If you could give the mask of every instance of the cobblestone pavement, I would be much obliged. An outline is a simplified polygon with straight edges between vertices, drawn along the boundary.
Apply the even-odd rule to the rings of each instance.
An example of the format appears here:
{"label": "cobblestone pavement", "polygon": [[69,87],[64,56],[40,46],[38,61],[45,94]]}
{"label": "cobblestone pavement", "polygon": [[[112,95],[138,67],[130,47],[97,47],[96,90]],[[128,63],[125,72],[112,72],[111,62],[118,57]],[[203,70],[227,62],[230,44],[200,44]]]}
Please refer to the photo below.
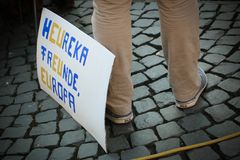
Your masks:
{"label": "cobblestone pavement", "polygon": [[[105,153],[90,134],[73,120],[62,108],[39,88],[36,71],[35,42],[34,26],[29,24],[17,25],[9,24],[4,31],[0,33],[0,52],[1,58],[0,65],[0,155],[2,160],[37,160],[54,159],[58,160],[73,159],[93,159],[106,160],[129,159],[152,154],[178,147],[192,144],[220,137],[240,130],[240,26],[240,2],[208,1],[199,2],[200,12],[200,28],[201,48],[200,65],[206,72],[209,79],[209,85],[195,108],[184,110],[177,109],[174,104],[174,99],[171,92],[167,78],[167,67],[163,55],[161,45],[157,6],[155,2],[146,3],[139,1],[133,3],[131,10],[132,20],[133,54],[132,78],[134,86],[133,106],[135,117],[132,123],[125,125],[114,125],[107,121],[109,155]],[[240,138],[235,138],[218,144],[174,155],[163,159],[168,160],[216,160],[223,159],[240,160]],[[62,16],[91,36],[91,25],[92,1],[76,0],[73,8],[60,12]]]}

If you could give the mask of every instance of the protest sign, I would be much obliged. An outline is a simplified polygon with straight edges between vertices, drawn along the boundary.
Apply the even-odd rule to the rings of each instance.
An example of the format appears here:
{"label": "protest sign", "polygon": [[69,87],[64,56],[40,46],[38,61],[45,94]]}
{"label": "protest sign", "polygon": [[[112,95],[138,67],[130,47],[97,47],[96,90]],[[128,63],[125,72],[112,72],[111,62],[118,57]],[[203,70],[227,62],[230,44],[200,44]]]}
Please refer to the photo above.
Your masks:
{"label": "protest sign", "polygon": [[105,109],[108,85],[114,59],[114,55],[96,41],[62,18],[49,10],[43,7],[37,41],[37,70],[40,87],[54,99],[78,122],[96,139],[106,152],[105,112]]}

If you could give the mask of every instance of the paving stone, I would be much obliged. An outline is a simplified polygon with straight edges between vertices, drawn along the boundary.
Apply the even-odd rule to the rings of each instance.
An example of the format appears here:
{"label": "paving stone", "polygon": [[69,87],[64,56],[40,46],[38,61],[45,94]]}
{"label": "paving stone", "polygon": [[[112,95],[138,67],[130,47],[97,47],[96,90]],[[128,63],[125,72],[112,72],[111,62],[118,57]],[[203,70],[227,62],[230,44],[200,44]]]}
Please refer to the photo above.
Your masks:
{"label": "paving stone", "polygon": [[232,46],[220,45],[218,45],[213,47],[207,52],[212,53],[214,53],[224,55],[228,55],[233,48]]}
{"label": "paving stone", "polygon": [[222,62],[225,58],[223,55],[215,54],[209,54],[205,56],[204,59],[206,61],[214,65],[216,65]]}
{"label": "paving stone", "polygon": [[156,152],[158,153],[166,151],[172,149],[180,147],[180,139],[178,138],[170,138],[166,140],[162,140],[154,143],[154,144],[156,148]]}
{"label": "paving stone", "polygon": [[139,101],[136,101],[133,103],[135,108],[138,113],[142,113],[153,109],[156,108],[156,105],[153,100],[149,98],[146,98]]}
{"label": "paving stone", "polygon": [[30,47],[29,45],[26,49],[26,52],[29,54],[36,54],[36,45],[32,45]]}
{"label": "paving stone", "polygon": [[17,94],[25,93],[26,92],[36,90],[38,89],[38,83],[35,81],[29,81],[24,83],[23,83],[19,85],[17,92]]}
{"label": "paving stone", "polygon": [[230,98],[230,97],[227,93],[223,91],[218,89],[215,89],[205,94],[204,96],[208,101],[209,103],[213,105],[222,103],[223,102]]}
{"label": "paving stone", "polygon": [[20,66],[16,66],[12,67],[10,71],[10,75],[13,75],[26,72],[31,70],[31,66],[29,65],[24,65]]}
{"label": "paving stone", "polygon": [[18,115],[21,105],[17,104],[18,105],[11,105],[7,107],[5,107],[5,108],[1,114],[1,116],[13,116]]}
{"label": "paving stone", "polygon": [[25,56],[26,52],[25,53],[25,48],[20,48],[18,49],[14,49],[9,51],[8,53],[8,57],[11,58],[19,56]]}
{"label": "paving stone", "polygon": [[231,63],[227,63],[226,62],[222,63],[216,67],[212,70],[213,72],[218,73],[223,75],[227,75],[232,74],[237,71],[240,67],[238,64]]}
{"label": "paving stone", "polygon": [[240,97],[238,96],[239,97],[235,97],[230,100],[229,103],[235,107],[235,108],[239,109],[240,107]]}
{"label": "paving stone", "polygon": [[240,42],[240,36],[224,36],[218,40],[217,43],[218,44],[233,45],[235,45]]}
{"label": "paving stone", "polygon": [[38,136],[35,140],[34,145],[35,149],[37,147],[46,147],[53,146],[57,146],[60,138],[58,134],[52,134],[48,135],[44,135]]}
{"label": "paving stone", "polygon": [[2,132],[1,138],[20,138],[24,137],[24,136],[27,131],[28,127],[8,127],[10,128],[6,128],[3,133]]}
{"label": "paving stone", "polygon": [[211,27],[211,29],[229,29],[232,22],[230,21],[215,20],[212,24]]}
{"label": "paving stone", "polygon": [[232,160],[239,160],[240,159],[240,155],[238,156],[237,156],[231,159]]}
{"label": "paving stone", "polygon": [[37,71],[33,71],[32,74],[32,79],[37,80],[38,78]]}
{"label": "paving stone", "polygon": [[12,83],[13,80],[13,76],[5,76],[1,78],[0,79],[0,86],[7,86]]}
{"label": "paving stone", "polygon": [[132,24],[134,27],[148,27],[155,21],[152,19],[140,19],[138,20]]}
{"label": "paving stone", "polygon": [[112,125],[113,135],[116,136],[127,134],[133,132],[134,130],[132,123],[128,123],[124,125],[120,125],[114,124]]}
{"label": "paving stone", "polygon": [[240,21],[235,21],[233,25],[233,27],[239,27],[240,25]]}
{"label": "paving stone", "polygon": [[32,128],[29,135],[32,136],[37,135],[48,134],[55,133],[56,131],[56,122],[50,122],[46,123],[40,124]]}
{"label": "paving stone", "polygon": [[164,78],[166,77],[162,78],[161,79],[149,84],[150,88],[156,93],[162,92],[162,91],[170,89],[170,87],[169,83],[168,78]]}
{"label": "paving stone", "polygon": [[220,122],[225,120],[229,118],[235,114],[235,112],[231,110],[224,104],[221,104],[217,105],[210,107],[204,110],[217,122]]}
{"label": "paving stone", "polygon": [[29,93],[24,93],[16,96],[15,99],[15,104],[29,102],[31,102],[33,98],[33,92],[27,92]]}
{"label": "paving stone", "polygon": [[238,28],[235,28],[228,30],[229,31],[225,34],[228,35],[239,35],[240,33],[240,29]]}
{"label": "paving stone", "polygon": [[235,51],[237,52],[234,52],[231,56],[227,58],[227,61],[236,62],[236,63],[240,63],[240,58],[239,54],[240,56],[240,51]]}
{"label": "paving stone", "polygon": [[17,139],[15,143],[8,149],[7,153],[10,154],[25,154],[29,152],[30,150],[31,145],[33,141],[31,138],[27,138],[29,139]]}
{"label": "paving stone", "polygon": [[10,126],[11,124],[14,120],[14,118],[12,117],[0,117],[0,129],[4,129]]}
{"label": "paving stone", "polygon": [[132,36],[134,36],[140,33],[143,29],[137,27],[133,27],[131,28]]}
{"label": "paving stone", "polygon": [[39,101],[47,99],[48,95],[45,91],[42,90],[36,93],[36,100]]}
{"label": "paving stone", "polygon": [[141,2],[134,2],[131,7],[131,10],[142,10],[145,4]]}
{"label": "paving stone", "polygon": [[204,6],[199,10],[202,11],[216,11],[218,7],[218,4],[208,3],[204,4]]}
{"label": "paving stone", "polygon": [[45,110],[58,108],[59,104],[51,98],[49,98],[45,100],[39,105],[40,110],[43,111]]}
{"label": "paving stone", "polygon": [[234,16],[235,12],[225,12],[227,13],[222,13],[217,16],[216,19],[219,20],[227,20],[225,21],[229,20],[232,20]]}
{"label": "paving stone", "polygon": [[135,49],[134,52],[135,54],[136,52],[136,55],[140,57],[144,57],[155,53],[156,52],[158,51],[154,48],[148,45],[144,45],[146,46],[141,46]]}
{"label": "paving stone", "polygon": [[12,142],[13,141],[6,139],[8,140],[0,140],[0,147],[1,145],[0,150],[0,155],[4,155],[4,154],[9,147],[11,146]]}
{"label": "paving stone", "polygon": [[[160,34],[160,28],[156,26],[151,26],[153,27],[148,27],[147,29],[143,31],[144,34],[156,36]],[[158,15],[159,17],[159,15],[158,11],[153,11],[154,15],[156,12]]]}
{"label": "paving stone", "polygon": [[213,20],[201,19],[200,18],[199,24],[200,28],[204,28],[210,25],[212,21]]}
{"label": "paving stone", "polygon": [[[195,113],[197,114],[190,115],[179,120],[178,122],[182,127],[188,131],[192,131],[197,130],[201,128],[203,128],[211,125],[211,124],[207,118],[201,113]],[[192,123],[193,122],[195,123]]]}
{"label": "paving stone", "polygon": [[0,87],[0,96],[4,96],[13,95],[15,92],[17,86],[15,85],[7,85],[9,86]]}
{"label": "paving stone", "polygon": [[133,37],[132,43],[137,46],[143,45],[144,44],[152,40],[154,38],[141,34],[139,35],[134,38]]}
{"label": "paving stone", "polygon": [[135,100],[146,97],[147,96],[150,94],[149,89],[147,86],[139,86],[141,87],[134,88],[133,100],[135,101]]}
{"label": "paving stone", "polygon": [[239,124],[240,122],[240,116],[237,117],[233,120],[236,120]]}
{"label": "paving stone", "polygon": [[30,152],[26,157],[25,160],[47,160],[48,158],[49,152],[51,152],[47,149],[43,148],[44,149],[35,149]]}
{"label": "paving stone", "polygon": [[0,98],[0,105],[10,105],[13,101],[13,97],[7,96],[3,96],[1,97]]}
{"label": "paving stone", "polygon": [[107,154],[99,156],[98,159],[99,160],[120,160],[120,156],[116,153],[110,153],[112,154]]}
{"label": "paving stone", "polygon": [[216,13],[217,12],[201,12],[200,15],[200,19],[210,19],[215,17]]}
{"label": "paving stone", "polygon": [[21,114],[25,114],[34,113],[38,111],[38,103],[36,102],[27,102],[29,103],[24,103],[21,108],[20,113]]}
{"label": "paving stone", "polygon": [[90,133],[86,131],[85,138],[85,143],[92,142],[96,142],[96,140]]}
{"label": "paving stone", "polygon": [[220,137],[224,136],[240,131],[240,127],[236,124],[234,122],[230,121],[229,122],[228,120],[224,122],[219,124],[216,124],[208,128],[206,131],[210,134],[216,137]]}
{"label": "paving stone", "polygon": [[233,93],[238,91],[240,89],[240,85],[238,84],[240,84],[240,80],[232,79],[233,78],[229,78],[221,82],[218,86],[223,89],[229,92],[233,92]]}
{"label": "paving stone", "polygon": [[223,36],[224,35],[224,31],[220,30],[208,30],[206,33],[201,36],[201,38],[208,39],[216,40]]}
{"label": "paving stone", "polygon": [[157,159],[160,160],[181,160],[183,159],[179,156],[181,155],[174,155],[172,156],[171,156],[163,158]]}
{"label": "paving stone", "polygon": [[147,68],[148,66],[148,68],[160,63],[164,61],[164,58],[154,55],[149,55],[151,56],[148,56],[140,60],[141,64],[142,62]]}
{"label": "paving stone", "polygon": [[37,115],[36,113],[35,120],[37,123],[41,123],[51,121],[53,121],[57,119],[57,111],[55,110],[49,110],[47,111],[38,113]]}
{"label": "paving stone", "polygon": [[233,75],[232,76],[232,77],[239,78],[240,80],[240,71],[238,72],[237,72]]}
{"label": "paving stone", "polygon": [[158,66],[153,67],[144,72],[150,79],[154,80],[162,76],[167,73],[168,73],[167,69],[162,65],[158,65]]}
{"label": "paving stone", "polygon": [[25,63],[25,58],[21,57],[18,57],[8,60],[8,66],[13,66],[24,65]]}
{"label": "paving stone", "polygon": [[222,142],[218,144],[222,153],[227,156],[231,157],[235,156],[240,153],[240,138],[238,138],[240,137],[236,138],[226,141]]}
{"label": "paving stone", "polygon": [[63,108],[60,109],[61,113],[60,111],[61,117],[62,119],[66,119],[71,118],[70,114],[66,112],[67,111]]}
{"label": "paving stone", "polygon": [[225,5],[221,5],[220,10],[222,12],[229,12],[234,11],[237,7],[237,5],[235,4],[223,4]]}
{"label": "paving stone", "polygon": [[173,104],[174,102],[174,98],[171,92],[164,92],[160,93],[154,96],[153,97],[156,102],[158,106],[158,107],[162,108],[166,106],[166,105]]}
{"label": "paving stone", "polygon": [[8,71],[8,69],[0,69],[0,77],[1,77],[5,76]]}
{"label": "paving stone", "polygon": [[197,102],[195,106],[194,107],[183,110],[184,113],[189,114],[200,112],[204,109],[210,106],[209,105],[202,97],[200,97]]}
{"label": "paving stone", "polygon": [[160,115],[159,113],[155,112],[148,112],[143,114],[142,114],[135,117],[134,122],[136,126],[138,129],[142,129],[152,127],[163,123],[163,119]]}
{"label": "paving stone", "polygon": [[215,41],[213,40],[200,40],[200,48],[206,50],[208,50],[214,45]]}
{"label": "paving stone", "polygon": [[16,41],[11,41],[9,47],[10,50],[19,48],[23,48],[27,46],[28,44],[28,40],[20,40],[22,41],[14,40]]}
{"label": "paving stone", "polygon": [[17,127],[22,127],[29,126],[32,122],[33,120],[32,115],[24,115],[17,117],[14,123],[14,126]]}
{"label": "paving stone", "polygon": [[208,83],[207,88],[210,88],[215,86],[220,83],[218,82],[221,82],[222,78],[214,74],[208,73],[210,74],[207,74]]}
{"label": "paving stone", "polygon": [[185,116],[186,114],[175,106],[176,105],[174,105],[161,109],[160,110],[161,115],[163,116],[165,120],[169,121]]}
{"label": "paving stone", "polygon": [[83,142],[85,138],[85,131],[83,130],[79,130],[75,131],[71,131],[67,132],[64,134],[60,143],[61,146],[65,146],[71,144],[80,143],[78,142]]}
{"label": "paving stone", "polygon": [[50,154],[49,160],[64,160],[71,159],[74,155],[75,149],[77,148],[73,147],[61,147],[57,148],[53,150],[51,156]]}
{"label": "paving stone", "polygon": [[121,152],[121,159],[123,160],[127,160],[141,157],[150,155],[151,154],[149,150],[144,146],[139,146],[132,149],[128,150],[126,150]]}
{"label": "paving stone", "polygon": [[92,156],[96,156],[97,154],[98,148],[98,144],[96,143],[86,143],[88,144],[83,144],[79,147],[78,154],[78,158],[86,158]]}
{"label": "paving stone", "polygon": [[132,79],[133,85],[137,85],[145,82],[149,80],[148,79],[145,75],[141,73],[137,73],[138,74],[134,74],[132,77]]}
{"label": "paving stone", "polygon": [[172,122],[165,123],[156,127],[158,134],[162,139],[166,139],[166,138],[178,136],[184,133],[185,132],[177,123],[172,121]]}
{"label": "paving stone", "polygon": [[132,68],[131,72],[134,73],[141,71],[145,69],[145,66],[138,62],[134,61],[132,63]]}
{"label": "paving stone", "polygon": [[[158,47],[162,46],[162,42],[160,38],[161,37],[157,38],[151,41],[150,44],[153,45],[158,46]],[[163,54],[158,54],[159,52],[157,52],[156,55],[162,57],[163,57]],[[163,51],[159,51],[161,52]],[[164,60],[165,60],[165,59],[164,58]]]}
{"label": "paving stone", "polygon": [[187,154],[190,159],[191,160],[204,160],[202,159],[207,160],[219,160],[220,158],[218,154],[213,150],[209,147],[205,147],[203,148],[195,149],[191,151],[187,152]]}
{"label": "paving stone", "polygon": [[182,135],[181,138],[185,144],[186,145],[191,145],[207,141],[211,140],[207,134],[202,130],[198,130],[198,131],[193,132]]}
{"label": "paving stone", "polygon": [[134,132],[130,135],[132,146],[137,146],[146,145],[158,140],[157,136],[154,134],[153,130],[149,129],[144,129],[146,130],[141,130]]}
{"label": "paving stone", "polygon": [[111,153],[126,149],[130,148],[130,146],[128,142],[128,141],[125,136],[122,135],[117,137],[111,138],[109,138],[107,142],[108,149]]}
{"label": "paving stone", "polygon": [[61,132],[71,130],[81,129],[81,127],[73,118],[69,118],[67,119],[63,119],[59,121],[59,131]]}
{"label": "paving stone", "polygon": [[32,80],[31,79],[31,73],[29,72],[24,72],[26,73],[22,73],[15,76],[14,83],[20,83],[28,81]]}
{"label": "paving stone", "polygon": [[199,67],[201,68],[206,72],[208,72],[213,66],[209,64],[203,62],[199,62]]}
{"label": "paving stone", "polygon": [[[146,18],[150,19],[157,18],[158,19],[159,18],[159,14],[158,10],[150,10],[148,11],[141,16],[141,18]],[[148,7],[147,5],[146,7]],[[155,7],[155,6],[154,5],[154,7]],[[158,29],[159,31],[159,28]]]}

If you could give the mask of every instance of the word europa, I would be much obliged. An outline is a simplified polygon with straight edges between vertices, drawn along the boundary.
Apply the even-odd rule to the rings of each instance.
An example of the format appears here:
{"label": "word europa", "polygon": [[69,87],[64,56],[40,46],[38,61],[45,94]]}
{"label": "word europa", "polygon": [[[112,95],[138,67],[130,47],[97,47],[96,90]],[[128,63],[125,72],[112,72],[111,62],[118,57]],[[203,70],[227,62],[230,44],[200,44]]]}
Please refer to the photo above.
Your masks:
{"label": "word europa", "polygon": [[51,20],[50,20],[47,18],[45,18],[43,27],[42,32],[42,36],[51,42],[51,43],[56,45],[64,51],[69,57],[74,59],[84,66],[86,64],[87,56],[88,58],[89,49],[78,41],[74,36],[70,35],[67,31],[63,30],[61,26]]}
{"label": "word europa", "polygon": [[[55,73],[65,81],[69,87],[73,88],[76,92],[77,91],[76,84],[77,79],[78,81],[78,76],[75,72],[74,74],[71,69],[67,67],[67,65],[62,63],[64,62],[55,54],[53,54],[49,49],[47,52],[47,50],[42,44],[41,49],[42,60],[46,62],[52,70]],[[57,95],[59,99],[63,101],[65,104],[67,101],[71,109],[72,107],[75,114],[76,111],[75,106],[75,99],[73,94],[64,87],[60,81],[57,81],[57,79],[55,77],[48,73],[48,72],[45,68],[41,67],[40,72],[41,76],[41,80],[48,88],[48,89],[52,90],[53,93]],[[47,57],[46,55],[47,53]]]}

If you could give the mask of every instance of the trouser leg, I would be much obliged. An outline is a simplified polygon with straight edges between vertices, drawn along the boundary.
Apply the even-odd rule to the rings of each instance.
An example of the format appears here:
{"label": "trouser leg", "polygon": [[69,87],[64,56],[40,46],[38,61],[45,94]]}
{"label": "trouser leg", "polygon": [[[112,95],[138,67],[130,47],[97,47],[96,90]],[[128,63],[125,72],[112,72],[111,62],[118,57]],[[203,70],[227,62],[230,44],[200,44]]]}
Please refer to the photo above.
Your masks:
{"label": "trouser leg", "polygon": [[116,114],[122,115],[127,114],[132,111],[131,104],[132,102],[133,88],[131,80],[131,68],[132,50],[131,43],[132,45],[131,34],[131,19],[130,14],[131,0],[121,0],[117,1],[113,0],[94,0],[93,3],[94,10],[93,14],[92,19],[93,32],[94,38],[116,55],[109,86],[107,102],[107,106],[110,110]]}
{"label": "trouser leg", "polygon": [[169,77],[171,87],[176,99],[181,101],[185,101],[191,99],[195,95],[198,90],[200,86],[200,81],[198,73],[198,60],[200,52],[199,43],[199,17],[198,4],[197,0],[157,0],[159,8],[161,24],[161,33],[163,49],[168,65]]}

